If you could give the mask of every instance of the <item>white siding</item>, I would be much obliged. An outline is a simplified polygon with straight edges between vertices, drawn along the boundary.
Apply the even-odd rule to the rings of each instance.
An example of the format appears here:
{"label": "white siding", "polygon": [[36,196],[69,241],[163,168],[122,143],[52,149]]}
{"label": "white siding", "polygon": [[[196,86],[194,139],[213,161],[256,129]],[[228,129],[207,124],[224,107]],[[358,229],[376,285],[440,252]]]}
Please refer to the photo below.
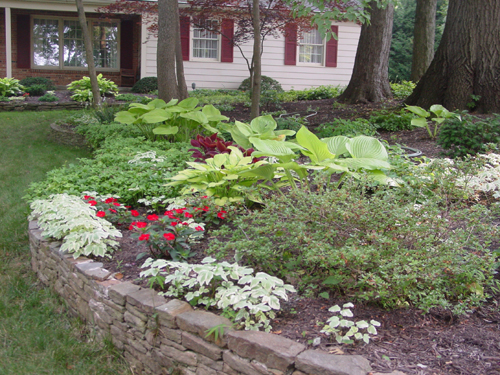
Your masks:
{"label": "white siding", "polygon": [[[296,65],[297,66],[284,65],[284,54],[285,42],[283,36],[277,39],[271,38],[265,40],[262,61],[262,74],[277,80],[286,91],[293,88],[297,90],[324,85],[347,86],[351,76],[361,27],[354,23],[344,22],[339,24],[339,30],[337,67],[327,67]],[[234,47],[234,61],[230,63],[194,61],[184,61],[184,67],[187,86],[189,90],[192,83],[196,83],[196,88],[220,89],[218,88],[236,89],[245,78],[249,77],[247,65],[238,48]],[[141,77],[156,76],[156,53],[157,39],[151,36],[149,40],[142,45],[142,58]],[[252,42],[241,46],[246,57],[251,58],[252,50]]]}

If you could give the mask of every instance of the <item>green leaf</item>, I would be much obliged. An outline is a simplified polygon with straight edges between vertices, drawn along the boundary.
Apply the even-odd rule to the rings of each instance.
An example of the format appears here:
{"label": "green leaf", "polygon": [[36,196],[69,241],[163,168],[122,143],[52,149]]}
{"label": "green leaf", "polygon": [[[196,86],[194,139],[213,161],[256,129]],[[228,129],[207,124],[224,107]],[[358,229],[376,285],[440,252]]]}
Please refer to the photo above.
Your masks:
{"label": "green leaf", "polygon": [[318,296],[326,299],[329,299],[330,297],[328,292],[321,292],[323,293],[319,293]]}
{"label": "green leaf", "polygon": [[428,126],[427,121],[425,118],[416,118],[411,120],[411,125],[418,127],[426,127]]}
{"label": "green leaf", "polygon": [[147,123],[158,123],[163,122],[167,120],[172,117],[172,115],[164,110],[165,109],[161,109],[157,108],[143,115],[142,119]]}
{"label": "green leaf", "polygon": [[322,141],[305,127],[303,126],[297,133],[296,137],[298,144],[306,148],[308,150],[306,151],[301,150],[302,153],[310,157],[313,163],[317,163],[322,161],[326,159],[332,159],[336,156],[330,152],[326,143]]}
{"label": "green leaf", "polygon": [[371,137],[363,136],[358,136],[351,139],[344,145],[353,158],[370,158],[377,159],[385,161],[388,160],[388,156],[387,152],[385,148],[380,141],[375,138]]}
{"label": "green leaf", "polygon": [[275,166],[271,164],[263,164],[258,167],[248,171],[243,171],[238,173],[240,176],[245,177],[256,177],[264,179],[268,181],[272,180],[274,177]]}
{"label": "green leaf", "polygon": [[134,115],[127,111],[120,111],[122,112],[118,112],[115,116],[115,121],[120,123],[127,124],[133,124],[136,119],[136,117]]}
{"label": "green leaf", "polygon": [[406,106],[406,108],[405,109],[411,112],[416,114],[422,118],[426,118],[430,116],[430,113],[428,112],[424,109],[420,107],[416,106]]}
{"label": "green leaf", "polygon": [[269,115],[265,115],[267,116],[260,116],[252,120],[250,124],[250,127],[254,133],[261,134],[263,134],[267,132],[272,132],[275,128],[276,130],[277,125],[276,121]]}
{"label": "green leaf", "polygon": [[155,134],[162,135],[170,135],[177,134],[179,129],[177,126],[161,126],[153,129],[153,133]]}
{"label": "green leaf", "polygon": [[372,170],[377,169],[391,169],[391,165],[387,162],[382,160],[377,159],[365,158],[356,158],[358,159],[350,158],[345,159],[336,159],[335,162],[341,165],[355,170],[362,169]]}
{"label": "green leaf", "polygon": [[199,101],[197,98],[191,97],[186,99],[185,99],[178,103],[178,106],[184,108],[184,109],[193,110],[198,105]]}
{"label": "green leaf", "polygon": [[323,139],[323,141],[327,143],[328,150],[332,153],[337,157],[344,154],[348,152],[346,146],[345,147],[346,144],[349,140],[349,138],[344,136],[336,136],[329,138]]}
{"label": "green leaf", "polygon": [[180,117],[186,118],[187,119],[192,120],[200,124],[204,124],[208,123],[208,120],[206,115],[201,112],[197,111],[192,111],[194,112],[189,112],[180,114]]}
{"label": "green leaf", "polygon": [[290,161],[295,157],[295,153],[289,148],[285,146],[283,142],[272,140],[262,140],[258,138],[252,138],[253,146],[258,150],[252,153],[253,158],[254,157],[269,156],[278,158],[281,162],[286,163]]}

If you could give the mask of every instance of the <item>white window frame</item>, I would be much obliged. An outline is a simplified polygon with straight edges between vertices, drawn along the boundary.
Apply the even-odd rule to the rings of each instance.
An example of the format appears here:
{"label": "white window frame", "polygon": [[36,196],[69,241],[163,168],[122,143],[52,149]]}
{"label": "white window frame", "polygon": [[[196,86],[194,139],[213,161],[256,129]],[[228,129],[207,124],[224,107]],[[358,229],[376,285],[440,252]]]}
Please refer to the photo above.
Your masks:
{"label": "white window frame", "polygon": [[[64,66],[64,39],[63,35],[64,25],[64,21],[75,21],[79,22],[78,18],[72,17],[63,17],[39,15],[32,15],[30,20],[31,30],[34,29],[34,19],[54,20],[58,20],[59,40],[59,65],[55,66],[39,65],[35,65],[34,56],[34,35],[33,31],[30,34],[30,42],[31,56],[30,60],[31,64],[31,69],[50,70],[68,70],[72,71],[77,70],[87,70],[87,66]],[[117,67],[109,68],[96,67],[96,71],[113,72],[120,72],[120,49],[121,27],[121,23],[119,19],[111,19],[105,23],[111,23],[116,22],[118,30],[117,31]],[[88,31],[93,30],[92,26],[93,22],[105,22],[101,20],[92,18],[87,20]]]}
{"label": "white window frame", "polygon": [[[297,44],[296,65],[307,66],[325,67],[326,51],[326,40],[324,37],[322,40],[322,44],[319,44],[301,43],[302,39],[302,34],[305,32],[301,32],[300,38],[298,38]],[[323,47],[323,51],[321,61],[320,63],[312,62],[301,62],[300,59],[300,49],[301,45],[307,46],[305,45],[321,46]],[[316,28],[315,31],[317,31]]]}
{"label": "white window frame", "polygon": [[[216,62],[220,62],[221,58],[221,37],[220,33],[216,33],[218,39],[206,39],[209,40],[217,40],[217,58],[212,58],[194,57],[194,43],[195,39],[203,39],[194,37],[194,32],[197,28],[192,23],[190,30],[190,52],[189,50],[190,56],[190,61]],[[217,22],[220,27],[221,23],[220,20],[216,19],[210,19],[205,21]]]}

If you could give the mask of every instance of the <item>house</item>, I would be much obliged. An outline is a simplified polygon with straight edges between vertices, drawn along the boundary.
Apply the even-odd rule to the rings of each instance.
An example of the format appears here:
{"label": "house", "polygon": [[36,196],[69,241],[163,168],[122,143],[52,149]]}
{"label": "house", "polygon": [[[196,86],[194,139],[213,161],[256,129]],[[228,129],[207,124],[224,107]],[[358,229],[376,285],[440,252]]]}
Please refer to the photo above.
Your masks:
{"label": "house", "polygon": [[[0,0],[0,76],[20,79],[32,76],[50,77],[57,85],[64,85],[87,74],[85,63],[83,41],[74,1],[62,0]],[[314,30],[303,35],[296,41],[296,30],[290,29],[286,37],[266,39],[262,59],[262,74],[275,79],[280,82],[284,89],[301,89],[322,85],[346,86],[351,78],[361,26],[352,22],[339,22],[332,25],[338,36],[338,40],[333,39],[326,43]],[[122,86],[131,86],[139,77],[156,76],[156,61],[157,39],[148,33],[146,24],[140,24],[140,16],[119,15],[107,20],[95,11],[98,7],[110,4],[110,0],[84,0],[86,15],[94,40],[94,58],[98,72]],[[189,87],[216,89],[220,88],[235,89],[249,75],[246,62],[239,50],[219,35],[193,26],[187,17],[181,17],[181,40],[186,81]],[[210,20],[207,22],[219,22],[227,35],[234,26],[230,20]],[[251,56],[252,41],[240,47],[246,56]]]}

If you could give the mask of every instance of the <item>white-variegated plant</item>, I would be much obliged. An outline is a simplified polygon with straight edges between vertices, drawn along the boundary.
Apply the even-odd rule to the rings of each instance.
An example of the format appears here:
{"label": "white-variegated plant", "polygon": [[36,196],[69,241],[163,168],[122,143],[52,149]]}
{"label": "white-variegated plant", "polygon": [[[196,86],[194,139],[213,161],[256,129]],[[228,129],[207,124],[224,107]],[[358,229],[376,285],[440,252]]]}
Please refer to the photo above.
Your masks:
{"label": "white-variegated plant", "polygon": [[275,317],[274,310],[280,310],[280,299],[288,300],[288,292],[295,292],[294,287],[273,276],[260,272],[253,275],[253,269],[241,266],[236,263],[232,264],[225,262],[216,263],[214,258],[208,257],[199,264],[189,264],[158,259],[149,258],[142,267],[148,269],[141,272],[141,277],[148,277],[152,280],[169,285],[167,290],[161,294],[170,297],[183,297],[189,302],[209,307],[213,306],[226,311],[232,311],[236,313],[234,320],[241,323],[246,330],[258,330],[262,328],[267,332],[271,330],[270,320]]}
{"label": "white-variegated plant", "polygon": [[79,197],[66,194],[57,194],[43,200],[37,200],[31,203],[32,214],[30,216],[30,220],[37,219],[39,227],[43,229],[45,237],[58,239],[62,240],[61,251],[72,253],[75,258],[84,255],[108,256],[112,249],[118,247],[118,242],[114,239],[122,236],[119,230],[113,227],[111,223],[104,219],[96,216],[96,212],[95,208],[86,203]]}
{"label": "white-variegated plant", "polygon": [[350,309],[355,306],[351,303],[345,303],[342,308],[337,305],[332,307],[327,311],[334,313],[335,315],[328,319],[326,324],[321,332],[330,335],[334,335],[337,342],[349,344],[354,342],[354,340],[362,340],[368,344],[372,334],[376,336],[377,332],[376,327],[380,326],[379,322],[372,320],[369,323],[363,320],[355,322],[349,319],[354,316]]}

